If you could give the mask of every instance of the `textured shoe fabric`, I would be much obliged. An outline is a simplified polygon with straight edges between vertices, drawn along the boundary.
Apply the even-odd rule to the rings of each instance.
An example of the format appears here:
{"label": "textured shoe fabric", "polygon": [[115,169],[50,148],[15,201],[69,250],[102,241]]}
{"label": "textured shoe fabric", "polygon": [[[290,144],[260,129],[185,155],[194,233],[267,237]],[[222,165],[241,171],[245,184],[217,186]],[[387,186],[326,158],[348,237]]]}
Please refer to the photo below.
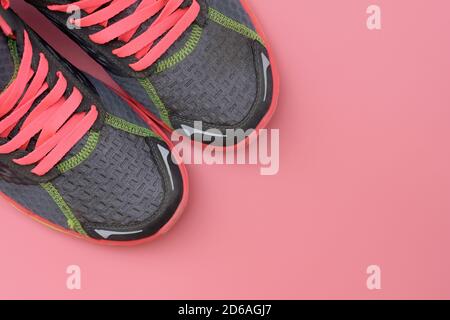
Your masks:
{"label": "textured shoe fabric", "polygon": [[[0,154],[0,193],[15,205],[44,223],[80,236],[104,242],[117,243],[148,239],[161,231],[175,215],[185,194],[182,171],[170,158],[170,148],[162,137],[156,133],[135,113],[125,101],[102,83],[80,72],[56,53],[40,38],[11,10],[5,10],[0,7],[0,16],[13,29],[14,37],[7,37],[0,31],[0,93],[2,93],[15,78],[22,58],[24,33],[28,33],[33,49],[33,70],[38,60],[39,54],[43,54],[49,61],[49,87],[54,84],[55,79],[50,77],[58,72],[63,74],[68,84],[66,95],[75,87],[83,94],[83,101],[79,108],[94,104],[99,112],[96,122],[90,129],[50,172],[42,176],[37,176],[30,172],[30,167],[20,167],[12,161],[13,156],[9,154]],[[8,138],[0,140],[0,146],[20,132],[14,129]],[[0,101],[1,108],[4,101]]]}
{"label": "textured shoe fabric", "polygon": [[[111,52],[120,45],[118,39],[102,45],[90,41],[90,35],[101,30],[104,26],[92,26],[87,28],[71,29],[67,28],[68,13],[51,11],[48,6],[54,4],[77,3],[69,0],[35,0],[29,1],[60,27],[66,33],[81,45],[95,59],[102,64],[112,77],[130,96],[147,110],[161,119],[170,128],[184,130],[187,135],[191,134],[196,121],[201,121],[203,130],[216,129],[226,136],[226,129],[255,129],[273,106],[274,96],[274,79],[270,57],[262,38],[258,33],[249,14],[240,0],[184,0],[186,7],[195,1],[201,8],[196,20],[164,54],[161,58],[148,68],[138,72],[130,68],[130,64],[134,60],[120,58]],[[112,25],[130,15],[143,0],[137,0],[131,6],[109,21],[107,25]],[[152,21],[141,24],[142,33]],[[87,12],[81,11],[81,17],[86,16]]]}

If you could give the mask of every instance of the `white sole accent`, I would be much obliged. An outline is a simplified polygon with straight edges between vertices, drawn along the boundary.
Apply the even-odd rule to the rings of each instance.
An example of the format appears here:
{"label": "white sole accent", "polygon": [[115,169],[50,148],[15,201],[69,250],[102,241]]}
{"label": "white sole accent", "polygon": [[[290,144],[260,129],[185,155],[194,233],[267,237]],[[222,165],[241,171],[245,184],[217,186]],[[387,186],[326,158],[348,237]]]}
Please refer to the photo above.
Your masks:
{"label": "white sole accent", "polygon": [[195,134],[199,134],[212,137],[220,137],[225,138],[228,136],[226,135],[206,132],[183,124],[181,126],[184,132],[190,137]]}
{"label": "white sole accent", "polygon": [[107,239],[114,235],[131,235],[141,233],[144,231],[142,230],[126,232],[119,232],[104,230],[95,229],[96,234],[97,233],[105,239]]}
{"label": "white sole accent", "polygon": [[170,167],[168,158],[170,154],[169,150],[168,150],[160,145],[158,145],[158,148],[164,160],[166,167],[167,171],[168,171],[171,183],[172,190],[174,190],[175,189],[174,184],[174,182],[172,174]]}
{"label": "white sole accent", "polygon": [[266,101],[267,97],[268,85],[268,68],[271,66],[270,61],[267,56],[263,53],[261,53],[263,68],[264,77],[265,85],[264,97],[263,101]]}

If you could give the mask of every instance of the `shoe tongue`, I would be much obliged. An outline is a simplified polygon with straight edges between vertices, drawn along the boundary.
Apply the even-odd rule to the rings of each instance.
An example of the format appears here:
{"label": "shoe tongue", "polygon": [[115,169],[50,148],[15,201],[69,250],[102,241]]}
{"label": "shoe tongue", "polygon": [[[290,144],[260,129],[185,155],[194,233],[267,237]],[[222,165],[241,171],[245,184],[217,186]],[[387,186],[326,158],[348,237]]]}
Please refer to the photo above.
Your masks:
{"label": "shoe tongue", "polygon": [[8,38],[0,32],[0,92],[4,90],[11,81],[14,75],[15,68],[12,55],[10,48],[8,44]]}

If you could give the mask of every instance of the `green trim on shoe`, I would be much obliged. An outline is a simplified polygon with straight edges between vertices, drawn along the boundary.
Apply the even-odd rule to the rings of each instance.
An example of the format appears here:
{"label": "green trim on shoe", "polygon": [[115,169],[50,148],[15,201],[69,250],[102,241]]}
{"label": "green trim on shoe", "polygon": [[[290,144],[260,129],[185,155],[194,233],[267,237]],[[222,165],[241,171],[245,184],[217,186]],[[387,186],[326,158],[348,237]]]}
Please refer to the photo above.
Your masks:
{"label": "green trim on shoe", "polygon": [[[203,33],[203,29],[195,23],[189,38],[183,47],[177,52],[171,56],[156,63],[156,73],[160,73],[180,63],[188,57],[196,48],[199,43]],[[226,16],[215,9],[210,7],[208,13],[208,18],[212,21],[224,27],[234,31],[244,36],[257,41],[264,45],[262,38],[257,33],[246,26]],[[158,94],[156,89],[148,78],[138,79],[139,82],[144,89],[151,100],[157,108],[161,119],[172,129],[173,129],[169,116],[169,112]]]}
{"label": "green trim on shoe", "polygon": [[257,40],[263,45],[265,45],[261,37],[257,33],[246,26],[226,16],[220,12],[215,9],[210,7],[208,14],[209,19],[215,22],[224,27],[232,30],[240,34],[253,40]]}
{"label": "green trim on shoe", "polygon": [[142,137],[152,137],[160,139],[160,137],[155,133],[149,129],[137,125],[129,122],[118,117],[108,113],[105,118],[105,123],[112,127],[116,129],[121,130],[134,135]]}
{"label": "green trim on shoe", "polygon": [[[60,163],[56,168],[62,173],[64,173],[71,170],[75,168],[89,158],[89,157],[96,148],[98,144],[100,137],[100,132],[91,131],[88,138],[86,143],[81,150],[77,154],[70,158]],[[133,124],[111,114],[106,114],[105,123],[116,129],[121,130],[134,135],[144,137],[152,137],[160,139],[158,135],[152,131],[146,128]]]}
{"label": "green trim on shoe", "polygon": [[160,98],[155,88],[148,78],[143,78],[145,79],[139,79],[139,82],[145,90],[149,97],[158,109],[158,110],[160,114],[160,118],[172,129],[173,127],[170,121],[169,116],[169,112]]}
{"label": "green trim on shoe", "polygon": [[194,51],[198,44],[202,36],[203,30],[198,24],[194,24],[190,35],[187,41],[183,47],[178,51],[171,56],[167,58],[163,59],[156,64],[156,73],[160,73],[176,65],[181,62]]}
{"label": "green trim on shoe", "polygon": [[87,234],[82,227],[80,223],[74,215],[71,209],[65,201],[59,192],[54,185],[50,182],[46,183],[42,183],[41,186],[50,196],[55,202],[59,208],[66,217],[69,228],[79,233],[79,234],[87,236]]}
{"label": "green trim on shoe", "polygon": [[20,60],[17,49],[17,45],[16,41],[12,39],[8,39],[8,47],[13,60],[14,68],[14,72],[9,82],[5,87],[3,90],[6,90],[12,83],[16,78],[17,76],[20,65]]}
{"label": "green trim on shoe", "polygon": [[89,158],[89,157],[96,148],[100,137],[100,133],[98,132],[91,131],[88,138],[86,143],[79,153],[72,157],[60,163],[57,167],[60,172],[64,173],[76,167]]}

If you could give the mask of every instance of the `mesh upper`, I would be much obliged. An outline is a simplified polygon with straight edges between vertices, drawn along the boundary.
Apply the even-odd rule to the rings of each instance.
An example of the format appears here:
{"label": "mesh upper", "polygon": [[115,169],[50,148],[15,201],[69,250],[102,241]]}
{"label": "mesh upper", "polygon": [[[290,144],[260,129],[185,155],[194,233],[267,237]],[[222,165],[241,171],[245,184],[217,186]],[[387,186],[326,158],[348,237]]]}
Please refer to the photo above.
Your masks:
{"label": "mesh upper", "polygon": [[[154,74],[149,77],[150,82],[155,88],[160,99],[168,110],[171,117],[176,117],[179,122],[184,120],[201,121],[218,126],[232,126],[241,122],[249,113],[255,102],[257,91],[257,79],[251,40],[238,33],[209,20],[203,28],[201,38],[194,51],[176,65],[160,73]],[[160,112],[155,106],[149,95],[136,78],[129,78],[116,75],[112,75],[115,81],[135,99],[157,116]],[[239,0],[207,0],[209,5],[232,19],[254,30],[252,22]],[[165,57],[175,53],[190,34],[188,31],[185,36],[174,45]]]}
{"label": "mesh upper", "polygon": [[255,30],[254,26],[249,16],[241,4],[240,0],[207,0],[210,6],[216,9],[227,16],[234,20],[238,21],[238,22],[243,24],[250,28],[250,29]]}
{"label": "mesh upper", "polygon": [[13,75],[14,71],[14,66],[9,47],[8,46],[7,38],[0,32],[0,92],[7,86],[11,79]]}
{"label": "mesh upper", "polygon": [[256,94],[256,77],[250,40],[213,22],[209,22],[203,32],[202,37],[195,51],[184,60],[176,66],[158,74],[152,75],[150,79],[167,107],[176,115],[193,120],[201,120],[209,123],[223,125],[232,125],[241,121],[250,110],[254,102]]}
{"label": "mesh upper", "polygon": [[84,163],[54,180],[54,184],[73,211],[74,215],[83,223],[98,224],[105,226],[125,226],[143,221],[156,214],[164,196],[163,182],[156,163],[152,159],[150,149],[144,139],[110,127],[106,125],[100,133],[100,140],[94,152]]}
{"label": "mesh upper", "polygon": [[67,228],[67,219],[47,192],[39,185],[19,185],[5,181],[0,178],[0,191],[27,209],[52,222],[65,228]]}

